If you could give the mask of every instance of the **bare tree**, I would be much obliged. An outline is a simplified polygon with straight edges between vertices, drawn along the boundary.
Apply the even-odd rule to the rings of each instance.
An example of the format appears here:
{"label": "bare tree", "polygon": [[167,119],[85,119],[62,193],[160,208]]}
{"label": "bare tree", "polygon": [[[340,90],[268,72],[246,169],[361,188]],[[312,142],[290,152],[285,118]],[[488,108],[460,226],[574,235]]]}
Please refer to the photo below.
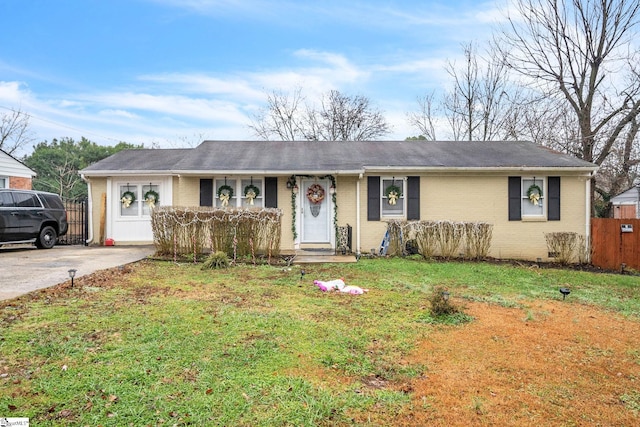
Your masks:
{"label": "bare tree", "polygon": [[309,117],[315,116],[313,120],[315,130],[312,134],[308,135],[309,139],[324,140],[361,141],[374,140],[389,133],[389,126],[380,111],[374,108],[368,98],[360,95],[348,96],[336,90],[332,90],[322,96],[320,110],[309,111]]}
{"label": "bare tree", "polygon": [[290,96],[281,92],[274,92],[268,96],[268,107],[255,117],[250,127],[258,137],[268,140],[274,137],[281,140],[370,140],[377,139],[389,133],[390,128],[381,112],[373,107],[369,99],[361,95],[353,96],[346,95],[334,90],[325,93],[320,100],[319,107],[306,102],[299,88]]}
{"label": "bare tree", "polygon": [[407,120],[411,126],[418,130],[419,134],[423,136],[427,140],[433,141],[437,140],[436,134],[435,117],[437,114],[438,105],[435,99],[435,92],[430,92],[432,93],[417,97],[418,111],[411,112],[407,113]]}
{"label": "bare tree", "polygon": [[640,15],[640,3],[636,0],[515,0],[515,14],[509,17],[509,26],[502,33],[498,45],[507,49],[508,65],[536,84],[540,91],[548,97],[558,99],[567,105],[572,114],[579,133],[577,157],[601,165],[614,152],[633,151],[630,146],[620,149],[616,147],[637,144],[637,129],[634,124],[640,113],[640,77],[635,67],[640,53],[634,49],[633,41],[637,40]]}
{"label": "bare tree", "polygon": [[262,110],[258,115],[253,118],[252,122],[249,126],[259,138],[266,140],[275,138],[281,140],[287,140],[292,141],[297,140],[306,139],[305,128],[305,112],[303,107],[304,99],[301,89],[297,87],[291,95],[278,91],[274,91],[267,95],[267,107]]}
{"label": "bare tree", "polygon": [[10,109],[10,113],[4,113],[0,115],[0,149],[9,154],[13,154],[24,146],[34,141],[32,133],[29,127],[29,120],[30,116],[19,109]]}
{"label": "bare tree", "polygon": [[502,59],[500,51],[490,48],[484,57],[479,54],[477,47],[472,42],[463,46],[464,65],[459,68],[455,62],[448,62],[447,70],[453,80],[454,88],[445,96],[443,106],[452,131],[456,140],[504,140],[514,136],[517,126],[514,122],[514,112],[520,100],[520,92],[510,83],[506,64]]}
{"label": "bare tree", "polygon": [[461,66],[455,62],[448,62],[446,69],[452,80],[453,86],[439,98],[432,93],[418,99],[419,111],[408,113],[408,122],[429,139],[435,140],[436,122],[446,123],[447,135],[455,140],[508,140],[517,138],[522,128],[520,107],[523,102],[521,89],[510,81],[507,67],[501,56],[501,51],[491,48],[483,56],[479,54],[476,44],[471,43],[463,45],[463,62]]}

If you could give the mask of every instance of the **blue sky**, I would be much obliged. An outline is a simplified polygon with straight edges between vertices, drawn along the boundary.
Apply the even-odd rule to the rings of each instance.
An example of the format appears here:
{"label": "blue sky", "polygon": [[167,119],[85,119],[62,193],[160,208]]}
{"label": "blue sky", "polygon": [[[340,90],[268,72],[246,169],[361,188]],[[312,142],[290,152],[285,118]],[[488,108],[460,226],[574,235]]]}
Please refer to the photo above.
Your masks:
{"label": "blue sky", "polygon": [[276,90],[288,92],[300,86],[309,101],[332,88],[347,94],[368,96],[383,113],[394,128],[388,139],[401,139],[417,133],[406,124],[405,113],[416,108],[416,97],[448,83],[444,64],[460,55],[462,43],[486,41],[502,16],[503,1],[447,0],[441,1],[325,0],[310,1],[274,0],[4,0],[0,1],[0,113],[8,112],[7,108],[18,108],[32,115],[31,123],[36,142],[64,137],[85,138],[110,146],[122,141],[148,146],[175,147],[195,144],[201,139],[256,139],[248,127],[252,117],[265,105],[266,93]]}

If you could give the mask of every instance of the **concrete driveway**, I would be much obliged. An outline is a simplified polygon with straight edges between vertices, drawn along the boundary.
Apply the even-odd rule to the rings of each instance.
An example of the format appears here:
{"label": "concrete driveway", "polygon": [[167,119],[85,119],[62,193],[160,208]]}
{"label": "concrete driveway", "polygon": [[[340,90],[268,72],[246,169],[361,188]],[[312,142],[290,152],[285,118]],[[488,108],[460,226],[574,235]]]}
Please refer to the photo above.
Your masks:
{"label": "concrete driveway", "polygon": [[155,253],[155,246],[114,246],[110,247],[98,246],[56,246],[50,250],[38,249],[30,245],[10,245],[0,247],[0,300],[10,299],[40,289],[56,285],[70,279],[68,269],[77,269],[76,277],[81,277],[99,270],[115,267],[141,260]]}

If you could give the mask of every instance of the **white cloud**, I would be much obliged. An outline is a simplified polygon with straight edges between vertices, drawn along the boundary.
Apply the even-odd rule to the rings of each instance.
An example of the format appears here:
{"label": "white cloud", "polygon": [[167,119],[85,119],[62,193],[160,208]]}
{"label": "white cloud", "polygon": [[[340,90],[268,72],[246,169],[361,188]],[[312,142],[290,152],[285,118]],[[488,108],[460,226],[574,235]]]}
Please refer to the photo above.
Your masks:
{"label": "white cloud", "polygon": [[77,101],[76,101],[64,99],[57,101],[57,106],[64,109],[69,108],[80,108],[84,105],[83,104]]}
{"label": "white cloud", "polygon": [[115,109],[106,109],[98,112],[99,116],[112,117],[130,119],[139,119],[142,117],[140,116],[132,113],[128,111]]}
{"label": "white cloud", "polygon": [[191,120],[207,120],[211,121],[222,120],[239,124],[247,120],[234,103],[225,101],[196,98],[174,95],[169,96],[127,92],[113,92],[84,96],[85,101],[89,101],[93,104],[127,111],[134,110],[141,112],[161,114],[167,117],[185,117]]}
{"label": "white cloud", "polygon": [[13,81],[0,81],[0,106],[7,108],[20,109],[24,106],[29,104],[30,100],[30,94],[24,83]]}
{"label": "white cloud", "polygon": [[162,85],[147,90],[185,94],[211,95],[219,99],[225,99],[235,103],[260,103],[265,101],[266,97],[265,93],[275,90],[283,90],[299,87],[305,88],[311,93],[317,94],[346,85],[365,82],[371,73],[355,65],[343,55],[331,52],[326,52],[307,49],[301,49],[293,52],[293,57],[299,60],[298,65],[285,68],[276,68],[259,72],[238,73],[226,76],[222,75],[209,75],[202,73],[169,73],[139,76],[140,81]]}
{"label": "white cloud", "polygon": [[218,77],[207,75],[203,73],[163,73],[165,74],[144,75],[139,77],[139,80],[154,83],[158,83],[171,86],[172,90],[176,90],[186,93],[192,93],[218,95],[230,95],[244,99],[256,99],[261,97],[262,92],[251,86],[251,82],[241,78],[231,76],[227,78]]}

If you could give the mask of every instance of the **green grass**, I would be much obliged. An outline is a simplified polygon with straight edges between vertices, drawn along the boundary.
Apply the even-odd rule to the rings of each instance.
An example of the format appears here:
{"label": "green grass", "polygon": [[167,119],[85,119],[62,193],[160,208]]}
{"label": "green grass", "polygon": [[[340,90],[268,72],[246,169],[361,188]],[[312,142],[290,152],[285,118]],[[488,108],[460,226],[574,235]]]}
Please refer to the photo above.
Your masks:
{"label": "green grass", "polygon": [[[422,374],[429,367],[398,362],[433,330],[429,316],[428,295],[435,286],[445,286],[456,301],[475,300],[506,306],[522,306],[532,299],[563,299],[557,288],[565,286],[572,288],[566,304],[591,304],[640,319],[639,277],[476,263],[439,263],[410,259],[364,259],[356,264],[306,266],[303,281],[298,267],[241,266],[220,270],[202,270],[200,264],[176,264],[168,262],[145,262],[134,268],[132,274],[115,276],[115,287],[76,280],[76,288],[61,288],[5,303],[0,314],[0,416],[29,417],[34,425],[101,425],[105,426],[174,425],[301,426],[352,425],[352,416],[374,410],[392,416],[409,409],[409,394],[375,384],[400,384]],[[367,295],[357,296],[321,293],[312,283],[313,279],[328,280],[343,277],[347,283],[371,289]],[[626,405],[637,410],[637,393],[627,396]],[[462,315],[443,323],[462,325],[470,319]]]}

